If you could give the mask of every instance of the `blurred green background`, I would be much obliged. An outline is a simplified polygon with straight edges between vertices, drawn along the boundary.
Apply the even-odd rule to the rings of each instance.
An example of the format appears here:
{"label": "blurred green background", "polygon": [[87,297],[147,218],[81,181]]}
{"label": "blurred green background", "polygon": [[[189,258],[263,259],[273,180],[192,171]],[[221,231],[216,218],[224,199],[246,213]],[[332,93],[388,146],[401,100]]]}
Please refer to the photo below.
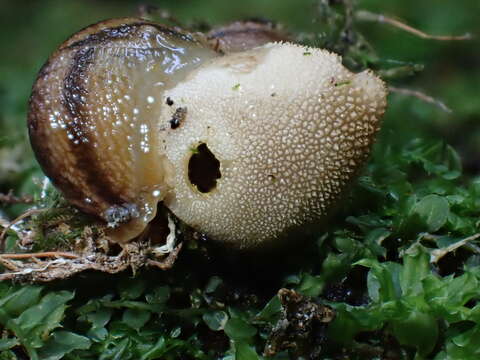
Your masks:
{"label": "blurred green background", "polygon": [[[319,1],[309,0],[250,0],[236,1],[214,0],[139,1],[49,0],[36,1],[18,0],[1,0],[0,5],[0,39],[2,46],[0,61],[0,191],[6,192],[12,187],[26,193],[32,190],[32,175],[41,176],[28,145],[25,122],[27,105],[30,89],[37,72],[52,51],[71,34],[90,24],[106,18],[136,15],[139,4],[147,3],[169,11],[174,17],[187,26],[201,23],[213,26],[223,24],[233,20],[255,17],[261,17],[277,21],[292,33],[311,33],[322,34],[322,25],[315,16]],[[480,151],[480,102],[478,98],[480,91],[480,54],[478,41],[438,41],[422,39],[384,24],[364,23],[358,26],[383,61],[393,64],[397,61],[409,62],[424,65],[424,70],[409,77],[394,81],[394,85],[419,89],[445,102],[453,111],[450,115],[436,107],[413,98],[400,95],[391,95],[382,139],[401,142],[417,136],[426,137],[440,137],[460,151],[467,173],[476,174],[480,171],[479,155]],[[478,34],[480,19],[480,2],[476,0],[390,0],[358,0],[359,7],[374,12],[394,16],[421,30],[433,34],[445,34],[460,35],[468,32]]]}

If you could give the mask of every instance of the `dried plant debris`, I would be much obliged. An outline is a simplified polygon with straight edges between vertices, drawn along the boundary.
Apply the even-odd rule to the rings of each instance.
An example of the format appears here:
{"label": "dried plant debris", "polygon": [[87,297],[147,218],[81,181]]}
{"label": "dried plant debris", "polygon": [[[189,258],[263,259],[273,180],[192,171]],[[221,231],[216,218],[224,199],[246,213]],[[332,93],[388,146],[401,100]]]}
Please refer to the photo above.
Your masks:
{"label": "dried plant debris", "polygon": [[330,307],[316,303],[310,298],[302,295],[296,291],[283,288],[277,293],[282,306],[281,317],[270,333],[264,351],[265,356],[272,356],[281,351],[290,350],[295,358],[302,356],[307,359],[316,359],[320,355],[321,345],[325,341],[327,325],[335,318],[335,312]]}
{"label": "dried plant debris", "polygon": [[4,272],[0,274],[0,281],[9,280],[35,282],[46,282],[70,277],[77,273],[88,270],[95,270],[114,274],[130,268],[134,271],[145,266],[153,266],[164,270],[172,267],[179,252],[182,246],[180,243],[167,255],[159,259],[152,259],[152,251],[148,248],[147,243],[137,242],[134,241],[126,245],[119,255],[113,256],[108,256],[93,245],[96,249],[91,252],[87,252],[79,256],[73,253],[59,252],[45,252],[21,254],[4,254],[0,255],[0,264],[4,268]]}
{"label": "dried plant debris", "polygon": [[[151,235],[148,231],[136,240],[121,246],[110,241],[105,226],[86,216],[57,198],[51,208],[32,208],[13,221],[0,224],[4,228],[0,235],[2,248],[6,246],[7,252],[0,254],[0,264],[4,271],[0,275],[0,281],[5,280],[43,282],[67,278],[77,273],[87,270],[96,270],[108,273],[116,273],[130,268],[134,271],[145,266],[149,266],[164,269],[172,267],[182,246],[175,220],[163,210],[164,221],[157,220]],[[59,194],[53,193],[53,198]],[[42,203],[48,202],[45,198]]]}
{"label": "dried plant debris", "polygon": [[20,196],[16,196],[13,194],[13,190],[10,190],[7,194],[0,193],[0,204],[29,204],[33,203],[34,200],[32,196],[26,195]]}

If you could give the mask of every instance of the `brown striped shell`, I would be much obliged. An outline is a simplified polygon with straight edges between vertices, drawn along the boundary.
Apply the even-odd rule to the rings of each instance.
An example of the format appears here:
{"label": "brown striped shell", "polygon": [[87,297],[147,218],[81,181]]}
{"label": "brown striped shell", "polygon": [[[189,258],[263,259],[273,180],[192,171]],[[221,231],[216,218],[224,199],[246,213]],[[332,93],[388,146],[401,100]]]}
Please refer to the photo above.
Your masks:
{"label": "brown striped shell", "polygon": [[[38,160],[46,174],[74,205],[86,212],[98,216],[111,224],[119,233],[111,235],[119,239],[130,239],[138,235],[155,215],[156,205],[168,188],[168,166],[158,149],[162,146],[158,134],[165,131],[156,120],[160,117],[161,103],[165,102],[164,92],[178,83],[194,68],[217,54],[191,35],[178,32],[151,22],[133,18],[110,20],[93,25],[77,33],[60,46],[41,69],[32,91],[28,121],[31,142]],[[126,222],[129,226],[115,226]]]}
{"label": "brown striped shell", "polygon": [[139,235],[155,215],[157,204],[161,201],[177,216],[190,226],[212,238],[239,248],[252,248],[286,236],[298,228],[316,223],[325,217],[366,160],[386,105],[386,91],[383,82],[369,71],[353,74],[342,66],[340,57],[327,51],[286,43],[267,43],[280,37],[267,25],[231,25],[205,36],[179,32],[140,19],[114,19],[88,27],[67,40],[50,58],[40,72],[30,99],[29,126],[31,141],[39,162],[47,175],[72,203],[84,211],[97,216],[113,227],[111,236],[116,241],[125,242]]}

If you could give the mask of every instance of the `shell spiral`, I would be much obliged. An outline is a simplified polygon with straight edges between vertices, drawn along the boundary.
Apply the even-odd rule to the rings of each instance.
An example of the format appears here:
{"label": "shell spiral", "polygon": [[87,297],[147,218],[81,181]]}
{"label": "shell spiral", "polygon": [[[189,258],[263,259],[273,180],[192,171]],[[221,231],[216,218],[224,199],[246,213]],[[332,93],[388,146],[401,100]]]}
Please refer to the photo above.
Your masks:
{"label": "shell spiral", "polygon": [[225,54],[213,50],[202,36],[174,31],[157,24],[137,19],[116,19],[91,26],[72,36],[53,54],[41,70],[32,91],[29,115],[29,129],[32,145],[44,172],[72,203],[84,211],[95,215],[114,226],[111,237],[120,242],[125,242],[139,235],[155,215],[157,204],[161,201],[185,223],[217,240],[242,248],[251,248],[274,240],[305,224],[312,224],[325,217],[366,160],[386,105],[386,90],[382,81],[369,71],[354,74],[342,66],[340,57],[324,50],[307,48],[289,43],[270,43],[245,50],[241,49]]}
{"label": "shell spiral", "polygon": [[111,235],[120,241],[137,236],[155,215],[157,202],[161,199],[168,186],[167,165],[158,148],[162,146],[159,135],[163,130],[157,121],[161,110],[160,102],[164,101],[163,92],[183,79],[189,71],[217,54],[188,34],[180,33],[154,23],[132,18],[128,19],[109,20],[89,27],[72,36],[54,53],[40,71],[31,95],[28,123],[31,142],[39,162],[47,175],[72,203],[84,211],[102,218],[115,228]]}

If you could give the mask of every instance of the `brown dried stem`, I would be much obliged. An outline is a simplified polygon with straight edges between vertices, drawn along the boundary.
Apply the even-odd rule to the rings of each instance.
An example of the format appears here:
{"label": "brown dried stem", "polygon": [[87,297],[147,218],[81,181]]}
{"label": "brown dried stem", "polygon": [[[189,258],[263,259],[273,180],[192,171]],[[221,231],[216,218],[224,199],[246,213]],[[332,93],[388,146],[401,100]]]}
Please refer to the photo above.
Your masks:
{"label": "brown dried stem", "polygon": [[406,88],[402,88],[391,86],[389,86],[389,91],[393,93],[415,97],[425,102],[433,104],[438,107],[444,111],[448,113],[451,113],[452,111],[445,103],[426,94],[421,91]]}
{"label": "brown dried stem", "polygon": [[13,225],[26,218],[32,215],[40,213],[46,210],[47,209],[30,209],[16,218],[7,225],[0,235],[0,251],[3,252],[4,250],[5,242],[4,244],[4,239],[7,232]]}
{"label": "brown dried stem", "polygon": [[109,273],[117,273],[125,270],[129,268],[134,272],[138,269],[145,266],[157,267],[162,270],[167,270],[173,266],[177,258],[182,247],[182,243],[178,244],[166,257],[156,257],[152,258],[153,252],[149,250],[146,242],[138,242],[134,241],[126,245],[118,256],[110,256],[94,246],[94,240],[89,238],[88,242],[93,242],[87,247],[89,251],[78,254],[67,252],[55,252],[57,251],[19,254],[0,254],[0,264],[6,271],[0,274],[0,282],[8,280],[13,281],[46,282],[70,277],[80,272],[90,270],[94,270]]}
{"label": "brown dried stem", "polygon": [[[465,238],[448,246],[441,248],[432,250],[430,255],[430,263],[436,264],[443,257],[449,253],[456,251],[459,247],[467,247],[472,251],[478,254],[478,247],[474,246],[475,247],[468,247],[470,241],[471,242],[480,238],[480,232],[471,236]],[[430,241],[432,238],[428,234],[422,237]]]}
{"label": "brown dried stem", "polygon": [[472,39],[472,35],[468,33],[459,36],[443,35],[434,35],[428,34],[420,30],[406,24],[396,19],[380,14],[373,13],[365,10],[359,10],[355,15],[358,20],[365,21],[371,21],[381,23],[385,23],[424,39],[443,41],[461,41],[468,40]]}
{"label": "brown dried stem", "polygon": [[173,265],[175,262],[181,249],[182,249],[183,243],[179,243],[167,256],[166,258],[161,261],[156,260],[148,259],[147,264],[161,269],[162,270],[167,270],[173,267]]}
{"label": "brown dried stem", "polygon": [[13,195],[13,191],[11,190],[6,194],[0,193],[0,203],[11,204],[32,204],[34,201],[33,197],[28,195],[18,196]]}
{"label": "brown dried stem", "polygon": [[51,257],[56,258],[62,257],[64,258],[75,259],[79,257],[78,255],[72,253],[66,252],[49,251],[49,252],[27,253],[8,253],[0,254],[0,258],[13,259],[18,259],[41,258],[47,258]]}

